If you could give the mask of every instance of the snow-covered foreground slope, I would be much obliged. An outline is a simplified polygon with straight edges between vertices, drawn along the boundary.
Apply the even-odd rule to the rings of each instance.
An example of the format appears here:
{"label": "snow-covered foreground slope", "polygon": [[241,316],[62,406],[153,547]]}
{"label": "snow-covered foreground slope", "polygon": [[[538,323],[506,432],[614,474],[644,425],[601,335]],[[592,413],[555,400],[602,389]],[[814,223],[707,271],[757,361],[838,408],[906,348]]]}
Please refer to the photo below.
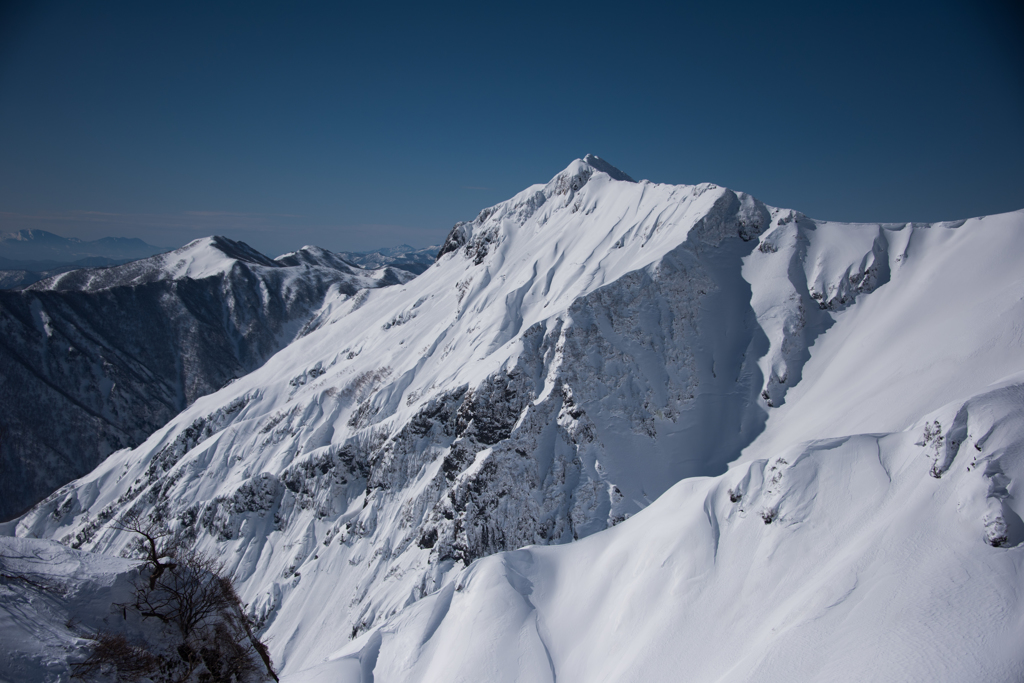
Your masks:
{"label": "snow-covered foreground slope", "polygon": [[394,269],[362,270],[315,246],[272,260],[242,243],[219,237],[199,239],[175,251],[115,267],[82,269],[57,275],[21,291],[0,291],[0,448],[0,519],[11,519],[69,480],[85,474],[116,449],[137,445],[196,399],[253,370],[298,335],[331,291],[354,294],[359,290],[406,282],[412,275]]}
{"label": "snow-covered foreground slope", "polygon": [[139,562],[74,550],[51,541],[0,537],[0,681],[7,683],[29,683],[70,680],[71,670],[69,662],[83,661],[92,645],[88,637],[98,630],[116,628],[122,620],[121,612],[113,604],[130,601]]}
{"label": "snow-covered foreground slope", "polygon": [[[853,436],[796,444],[735,467],[725,476],[684,480],[628,522],[565,547],[530,547],[485,558],[456,576],[440,590],[346,647],[327,663],[289,677],[285,681],[367,682],[361,671],[372,669],[374,683],[401,681],[781,681],[1019,681],[1024,673],[1024,598],[1020,593],[1024,558],[1020,480],[1024,477],[1024,376],[1019,376],[966,402],[947,405],[904,432]],[[957,453],[949,469],[939,478],[929,475],[935,449]],[[921,443],[937,424],[944,426],[945,443]]]}
{"label": "snow-covered foreground slope", "polygon": [[[362,664],[347,658],[328,666],[372,669],[382,680],[414,680],[431,666],[480,673],[478,666],[505,666],[513,672],[538,660],[528,609],[560,622],[563,651],[548,653],[560,677],[588,670],[566,652],[602,644],[612,667],[612,644],[630,643],[621,661],[665,667],[676,648],[700,658],[697,644],[676,645],[676,635],[726,632],[757,634],[764,616],[817,593],[812,580],[829,584],[828,553],[848,549],[854,567],[869,527],[854,536],[865,516],[895,526],[905,511],[918,521],[916,544],[934,546],[952,533],[933,503],[879,506],[890,491],[947,490],[956,477],[931,437],[926,447],[912,446],[922,436],[922,419],[962,442],[960,422],[929,415],[1022,370],[1024,212],[938,225],[836,225],[768,207],[756,199],[713,186],[639,184],[595,157],[576,161],[546,185],[537,185],[453,228],[436,264],[407,285],[328,297],[307,333],[263,367],[197,402],[138,448],[111,455],[97,470],[56,492],[13,527],[17,535],[57,538],[76,547],[115,554],[129,541],[109,523],[125,510],[138,507],[221,555],[288,674],[319,663],[355,637]],[[849,438],[841,448],[805,443],[863,433],[895,433],[884,438],[890,473],[906,472],[904,484],[864,468],[859,443]],[[985,545],[984,520],[973,516],[970,545],[951,545],[943,566],[984,567],[985,552],[1016,558],[1021,549]],[[908,583],[919,565],[900,561],[894,545],[875,545],[872,562],[893,567],[860,584]],[[746,569],[723,569],[719,583],[703,586],[700,577],[724,565],[706,543],[712,529]],[[678,580],[695,593],[665,592],[663,575],[645,573],[644,567],[692,567]],[[776,466],[781,480],[764,488],[753,473],[734,505],[728,494],[746,474]],[[956,624],[956,611],[920,585],[924,607],[943,616],[937,623]],[[509,594],[499,579],[528,556],[551,564],[532,571],[524,563]],[[651,611],[663,635],[636,636],[632,618]],[[1001,485],[1010,494],[1019,456],[1009,445]],[[746,588],[749,567],[770,564],[758,589]],[[688,480],[630,523],[608,529],[644,509],[680,480]],[[707,676],[726,671],[710,661],[689,664]],[[460,640],[452,630],[475,628],[482,640]],[[517,549],[594,537],[559,549]],[[978,489],[964,499],[984,508],[988,494]],[[777,502],[778,518],[764,525],[760,514]],[[565,592],[591,616],[569,611]],[[468,575],[476,587],[452,593]],[[681,623],[689,608],[702,619]],[[987,573],[986,585],[1009,585]]]}

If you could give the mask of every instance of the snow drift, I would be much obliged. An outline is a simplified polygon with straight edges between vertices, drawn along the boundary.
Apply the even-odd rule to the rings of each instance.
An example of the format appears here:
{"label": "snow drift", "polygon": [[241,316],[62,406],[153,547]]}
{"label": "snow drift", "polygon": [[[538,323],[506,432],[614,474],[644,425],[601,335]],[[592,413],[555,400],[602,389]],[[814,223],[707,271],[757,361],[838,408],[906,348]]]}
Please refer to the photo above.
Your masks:
{"label": "snow drift", "polygon": [[[720,681],[1016,681],[1024,668],[1022,606],[1017,579],[1022,568],[1020,506],[1006,486],[1024,476],[1020,454],[1024,441],[1024,377],[1018,377],[962,404],[944,407],[906,432],[850,436],[804,443],[735,467],[723,477],[686,479],[623,525],[568,546],[526,548],[485,558],[453,578],[443,588],[341,651],[329,662],[286,680],[362,681],[358,662],[373,658],[373,681]],[[948,434],[963,426],[954,467],[939,478],[930,475],[930,443],[914,442],[944,423]]]}

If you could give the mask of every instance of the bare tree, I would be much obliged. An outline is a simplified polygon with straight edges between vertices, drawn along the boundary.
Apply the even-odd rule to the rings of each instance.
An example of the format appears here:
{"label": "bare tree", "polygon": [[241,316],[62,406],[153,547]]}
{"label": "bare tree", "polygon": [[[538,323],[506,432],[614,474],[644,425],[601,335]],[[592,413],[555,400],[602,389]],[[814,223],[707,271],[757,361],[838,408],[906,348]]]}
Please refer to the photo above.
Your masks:
{"label": "bare tree", "polygon": [[91,656],[75,668],[74,676],[84,678],[114,671],[117,680],[134,681],[144,677],[163,683],[253,683],[269,679],[278,680],[266,645],[259,640],[230,580],[223,575],[223,567],[207,554],[188,548],[163,524],[132,510],[121,516],[113,526],[139,535],[136,549],[145,559],[145,568],[136,585],[133,603],[122,606],[141,616],[143,623],[154,619],[160,627],[147,638],[140,635],[133,644],[125,635],[99,633]]}
{"label": "bare tree", "polygon": [[117,680],[131,683],[151,675],[160,668],[160,660],[142,647],[130,642],[125,635],[106,632],[100,632],[95,636],[93,650],[89,658],[73,667],[73,677],[87,679],[102,674],[105,669],[112,669],[116,672]]}
{"label": "bare tree", "polygon": [[136,508],[123,513],[111,526],[113,529],[131,532],[140,535],[136,540],[135,549],[142,554],[150,568],[149,581],[151,590],[155,589],[157,582],[166,570],[177,566],[172,562],[163,561],[172,558],[180,548],[173,533],[166,525],[144,515]]}

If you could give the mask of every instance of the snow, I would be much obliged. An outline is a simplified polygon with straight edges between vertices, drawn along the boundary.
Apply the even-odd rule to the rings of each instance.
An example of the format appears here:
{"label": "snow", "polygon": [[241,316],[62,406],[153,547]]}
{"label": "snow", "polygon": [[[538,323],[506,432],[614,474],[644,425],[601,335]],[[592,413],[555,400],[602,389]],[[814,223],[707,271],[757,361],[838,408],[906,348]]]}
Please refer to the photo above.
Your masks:
{"label": "snow", "polygon": [[[714,185],[674,186],[635,181],[589,156],[453,229],[434,266],[400,286],[330,295],[304,334],[254,372],[197,401],[136,449],[117,452],[90,474],[56,492],[15,524],[12,533],[58,540],[97,552],[118,554],[128,541],[108,523],[128,507],[159,508],[175,527],[224,559],[288,680],[687,680],[1014,680],[1024,668],[1019,647],[1024,615],[1016,593],[1024,540],[1018,492],[1024,450],[1021,256],[1024,252],[1024,211],[949,224],[847,225],[817,221]],[[218,265],[188,262],[197,274]]]}
{"label": "snow", "polygon": [[118,618],[113,603],[126,601],[132,592],[131,577],[138,562],[70,549],[56,542],[0,536],[0,639],[5,651],[0,657],[0,680],[23,683],[50,681],[68,681],[71,672],[67,661],[80,661],[88,654],[89,636]]}
{"label": "snow", "polygon": [[363,268],[382,268],[386,266],[403,269],[416,274],[420,274],[435,262],[440,245],[434,245],[418,249],[407,245],[401,245],[397,247],[384,248],[373,252],[354,253],[350,252],[342,252],[338,255],[346,260]]}
{"label": "snow", "polygon": [[[1024,560],[1020,504],[1012,493],[995,504],[1016,529],[1009,548],[986,545],[982,512],[999,496],[997,480],[1021,481],[1024,440],[1024,375],[966,401],[969,435],[947,477],[933,478],[918,444],[922,423],[905,431],[800,443],[770,458],[743,463],[720,478],[692,478],[679,483],[647,509],[621,525],[567,546],[526,548],[485,558],[453,578],[446,587],[383,624],[374,681],[520,680],[619,681],[672,680],[761,681],[821,680],[850,681],[1017,680],[1024,664],[1020,643],[1024,618],[1017,580]],[[361,650],[362,642],[354,641],[319,672]],[[953,403],[927,418],[949,421],[960,407]],[[761,512],[773,508],[779,515],[766,525]],[[741,500],[731,501],[730,491],[742,492]]]}
{"label": "snow", "polygon": [[[835,234],[856,235],[864,248],[872,237],[887,247],[889,283],[851,309],[835,316],[829,330],[811,346],[805,371],[815,378],[795,385],[786,395],[786,405],[771,412],[769,422],[750,452],[779,448],[796,440],[869,432],[902,430],[925,413],[978,392],[1008,374],[1024,370],[1021,339],[1024,332],[1024,272],[1020,267],[1022,211],[1008,214],[932,226],[851,226],[824,223],[808,234],[808,281],[813,281],[811,267],[823,274],[829,268],[820,254],[826,241],[836,242]],[[745,276],[756,280],[767,255],[754,251],[746,265]]]}

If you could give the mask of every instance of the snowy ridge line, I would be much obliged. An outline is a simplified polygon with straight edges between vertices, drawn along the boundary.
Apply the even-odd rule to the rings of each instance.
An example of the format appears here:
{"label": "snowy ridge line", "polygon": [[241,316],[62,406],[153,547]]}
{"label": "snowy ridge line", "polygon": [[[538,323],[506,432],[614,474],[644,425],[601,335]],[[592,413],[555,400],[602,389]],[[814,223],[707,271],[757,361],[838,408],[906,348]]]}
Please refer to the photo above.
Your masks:
{"label": "snowy ridge line", "polygon": [[[935,226],[845,225],[815,221],[714,185],[670,186],[615,178],[592,157],[576,161],[545,185],[537,185],[455,227],[434,264],[410,285],[328,296],[313,328],[254,372],[191,406],[134,451],[122,451],[17,522],[16,535],[73,539],[92,524],[80,547],[117,555],[128,540],[95,516],[138,505],[224,558],[285,673],[306,669],[356,637],[375,676],[400,660],[385,665],[379,623],[398,614],[419,613],[415,602],[441,589],[476,559],[526,546],[622,536],[613,527],[644,509],[681,479],[683,492],[752,460],[768,460],[800,443],[870,433],[899,433],[947,403],[968,399],[1010,372],[1024,371],[1017,322],[1023,318],[1014,265],[1024,251],[1024,212]],[[148,474],[159,453],[194,425],[246,396],[253,397],[202,442],[188,445],[166,470]],[[538,672],[562,660],[552,647]],[[531,633],[550,646],[543,621]],[[957,326],[935,311],[956,311]]]}
{"label": "snowy ridge line", "polygon": [[117,286],[134,286],[166,280],[200,279],[225,275],[244,264],[249,270],[278,269],[290,279],[298,279],[308,275],[311,269],[326,269],[320,274],[336,277],[340,274],[348,275],[348,283],[358,289],[386,284],[403,283],[411,279],[411,274],[396,268],[365,269],[345,260],[338,255],[318,247],[311,246],[271,259],[244,243],[220,236],[212,236],[197,239],[178,249],[122,265],[105,268],[83,269],[57,275],[29,286],[30,290],[75,291],[96,291]]}

